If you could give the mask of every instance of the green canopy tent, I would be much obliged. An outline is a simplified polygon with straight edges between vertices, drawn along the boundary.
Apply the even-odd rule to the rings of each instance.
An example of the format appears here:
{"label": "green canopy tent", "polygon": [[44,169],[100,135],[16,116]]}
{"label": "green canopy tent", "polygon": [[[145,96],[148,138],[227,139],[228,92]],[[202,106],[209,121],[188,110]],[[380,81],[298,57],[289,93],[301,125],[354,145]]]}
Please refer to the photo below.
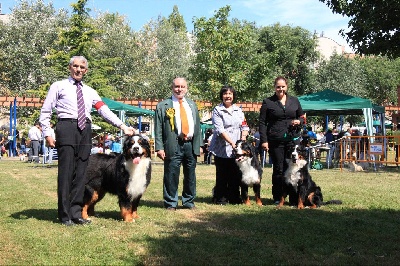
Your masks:
{"label": "green canopy tent", "polygon": [[344,94],[327,89],[322,91],[298,97],[304,111],[310,116],[338,115],[363,115],[363,109],[370,108],[374,114],[380,113],[384,113],[384,107],[373,104],[369,99],[365,99],[349,95]]}
{"label": "green canopy tent", "polygon": [[298,98],[304,111],[309,116],[345,115],[364,115],[367,129],[368,135],[372,136],[373,119],[372,114],[379,114],[382,125],[384,125],[385,121],[384,115],[385,111],[384,107],[373,104],[370,100],[344,94],[327,89],[322,91],[302,96]]}
{"label": "green canopy tent", "polygon": [[126,114],[134,116],[154,116],[155,112],[154,111],[130,105],[120,102],[112,100],[108,98],[102,97],[102,101],[113,111],[124,111]]}
{"label": "green canopy tent", "polygon": [[[136,116],[154,116],[155,112],[154,111],[130,105],[120,102],[112,100],[108,98],[102,97],[102,100],[113,112],[117,112],[120,119],[125,123],[125,115]],[[98,112],[93,107],[92,112]]]}

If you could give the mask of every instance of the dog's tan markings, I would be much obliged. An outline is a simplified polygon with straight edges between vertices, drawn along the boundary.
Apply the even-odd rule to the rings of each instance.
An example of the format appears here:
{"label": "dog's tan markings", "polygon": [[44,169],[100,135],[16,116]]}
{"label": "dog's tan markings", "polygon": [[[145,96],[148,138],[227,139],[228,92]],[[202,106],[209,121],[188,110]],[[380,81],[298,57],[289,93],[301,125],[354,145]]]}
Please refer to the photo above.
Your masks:
{"label": "dog's tan markings", "polygon": [[137,219],[141,217],[137,214],[137,208],[132,211],[132,215],[133,219]]}
{"label": "dog's tan markings", "polygon": [[280,200],[278,206],[277,204],[277,208],[279,208],[283,206],[284,205],[285,197],[287,196],[282,196]]}
{"label": "dog's tan markings", "polygon": [[128,209],[124,207],[121,207],[121,216],[122,216],[124,221],[127,222],[132,222],[134,221],[132,211],[131,209]]}
{"label": "dog's tan markings", "polygon": [[298,204],[297,208],[300,209],[304,209],[304,203],[300,195],[299,196],[298,200]]}
{"label": "dog's tan markings", "polygon": [[82,211],[82,218],[84,219],[88,219],[89,216],[94,216],[94,205],[98,200],[99,196],[97,192],[98,191],[94,191],[94,192],[90,201],[83,206]]}
{"label": "dog's tan markings", "polygon": [[256,203],[258,206],[262,206],[263,205],[260,197],[256,196]]}
{"label": "dog's tan markings", "polygon": [[308,199],[311,204],[310,208],[317,208],[317,207],[313,201],[313,198],[315,193],[313,192],[308,195]]}
{"label": "dog's tan markings", "polygon": [[248,206],[250,206],[251,205],[250,200],[250,199],[248,196],[247,199],[244,200],[244,204]]}

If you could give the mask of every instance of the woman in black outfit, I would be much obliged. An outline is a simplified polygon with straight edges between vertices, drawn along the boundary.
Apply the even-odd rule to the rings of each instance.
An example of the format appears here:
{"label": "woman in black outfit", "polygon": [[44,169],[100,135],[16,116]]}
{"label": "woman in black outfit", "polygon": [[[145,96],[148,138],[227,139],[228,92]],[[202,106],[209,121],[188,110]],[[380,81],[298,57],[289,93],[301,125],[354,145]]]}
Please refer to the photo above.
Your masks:
{"label": "woman in black outfit", "polygon": [[[290,152],[292,146],[298,143],[302,126],[305,122],[304,113],[300,104],[299,100],[295,97],[287,94],[287,80],[283,77],[279,76],[274,80],[275,94],[268,98],[264,99],[261,107],[259,120],[260,140],[261,146],[263,150],[268,151],[273,163],[272,186],[272,192],[274,203],[278,204],[281,199],[284,186],[286,186],[283,175],[288,166],[285,159],[290,155],[285,153]],[[292,193],[289,196],[289,202],[294,205],[297,200]]]}

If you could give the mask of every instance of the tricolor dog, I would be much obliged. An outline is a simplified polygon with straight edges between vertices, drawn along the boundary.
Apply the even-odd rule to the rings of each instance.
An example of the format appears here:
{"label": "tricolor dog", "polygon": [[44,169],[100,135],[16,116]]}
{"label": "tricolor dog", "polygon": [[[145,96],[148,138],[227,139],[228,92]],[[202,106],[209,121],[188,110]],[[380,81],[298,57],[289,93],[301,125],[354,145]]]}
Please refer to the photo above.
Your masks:
{"label": "tricolor dog", "polygon": [[260,194],[261,186],[262,170],[260,162],[258,158],[255,154],[255,150],[254,146],[250,143],[246,141],[239,140],[236,144],[236,148],[234,150],[237,165],[238,165],[242,173],[241,196],[243,201],[246,205],[250,205],[250,202],[248,192],[248,187],[252,187],[255,195],[256,204],[260,206],[262,205]]}
{"label": "tricolor dog", "polygon": [[138,218],[137,209],[141,198],[150,182],[151,176],[151,161],[150,146],[148,141],[139,135],[134,136],[127,136],[124,141],[122,154],[94,154],[89,157],[89,164],[87,170],[87,180],[84,198],[84,205],[82,213],[82,217],[86,219],[90,216],[94,215],[94,205],[104,197],[107,192],[118,196],[118,202],[123,220],[127,222],[131,222]]}

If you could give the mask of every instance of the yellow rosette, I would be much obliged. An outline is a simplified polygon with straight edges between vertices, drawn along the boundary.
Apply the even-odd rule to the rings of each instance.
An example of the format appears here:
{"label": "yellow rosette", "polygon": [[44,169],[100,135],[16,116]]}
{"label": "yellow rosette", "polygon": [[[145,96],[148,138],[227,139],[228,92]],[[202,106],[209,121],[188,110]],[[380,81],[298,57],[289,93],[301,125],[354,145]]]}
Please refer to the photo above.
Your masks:
{"label": "yellow rosette", "polygon": [[166,110],[166,114],[169,119],[169,120],[171,127],[172,131],[174,131],[174,120],[175,112],[174,108],[169,108]]}

